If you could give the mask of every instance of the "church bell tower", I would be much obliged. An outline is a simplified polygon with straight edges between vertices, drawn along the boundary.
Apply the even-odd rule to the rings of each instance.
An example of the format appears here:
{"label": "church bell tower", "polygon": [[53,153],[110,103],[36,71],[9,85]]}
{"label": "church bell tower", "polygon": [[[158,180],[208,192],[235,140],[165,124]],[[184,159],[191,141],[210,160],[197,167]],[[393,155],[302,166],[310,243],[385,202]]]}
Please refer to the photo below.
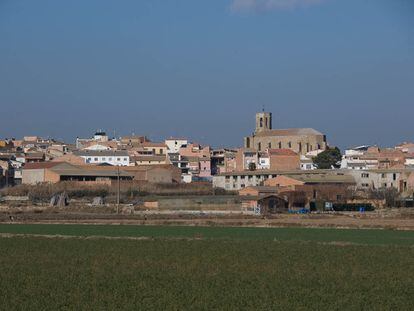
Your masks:
{"label": "church bell tower", "polygon": [[264,112],[264,109],[263,111],[256,114],[256,133],[265,131],[273,129],[272,128],[272,113],[268,112]]}

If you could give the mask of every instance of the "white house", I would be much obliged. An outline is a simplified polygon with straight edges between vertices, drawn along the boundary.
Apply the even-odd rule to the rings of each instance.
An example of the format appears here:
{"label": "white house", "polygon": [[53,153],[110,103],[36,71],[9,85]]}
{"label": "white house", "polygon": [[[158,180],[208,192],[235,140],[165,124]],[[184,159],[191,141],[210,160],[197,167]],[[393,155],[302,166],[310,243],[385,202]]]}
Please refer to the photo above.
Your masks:
{"label": "white house", "polygon": [[165,140],[165,146],[166,144],[168,148],[167,151],[168,154],[173,153],[179,153],[180,149],[183,148],[187,147],[188,143],[188,140],[183,138],[170,138]]}
{"label": "white house", "polygon": [[358,170],[373,169],[377,167],[378,163],[377,159],[365,159],[364,156],[367,152],[369,147],[371,146],[366,145],[362,146],[359,146],[351,149],[345,150],[345,154],[342,157],[341,165],[341,169],[353,169]]}
{"label": "white house", "polygon": [[270,169],[270,158],[269,156],[264,154],[260,154],[258,160],[258,165],[257,169],[262,169],[267,170],[265,169]]}
{"label": "white house", "polygon": [[87,164],[108,164],[116,166],[128,166],[130,162],[130,158],[127,151],[111,150],[82,150],[80,151],[74,152],[74,155],[78,156],[83,158]]}

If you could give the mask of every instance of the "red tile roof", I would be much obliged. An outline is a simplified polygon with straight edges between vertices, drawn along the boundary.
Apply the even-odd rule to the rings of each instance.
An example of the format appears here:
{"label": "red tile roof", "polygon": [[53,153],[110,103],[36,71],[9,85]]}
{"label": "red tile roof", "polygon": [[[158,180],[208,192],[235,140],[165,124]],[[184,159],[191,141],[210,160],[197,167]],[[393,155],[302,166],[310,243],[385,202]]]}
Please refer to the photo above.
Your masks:
{"label": "red tile roof", "polygon": [[44,169],[51,168],[60,164],[65,163],[63,162],[40,162],[38,163],[28,163],[24,165],[24,169]]}

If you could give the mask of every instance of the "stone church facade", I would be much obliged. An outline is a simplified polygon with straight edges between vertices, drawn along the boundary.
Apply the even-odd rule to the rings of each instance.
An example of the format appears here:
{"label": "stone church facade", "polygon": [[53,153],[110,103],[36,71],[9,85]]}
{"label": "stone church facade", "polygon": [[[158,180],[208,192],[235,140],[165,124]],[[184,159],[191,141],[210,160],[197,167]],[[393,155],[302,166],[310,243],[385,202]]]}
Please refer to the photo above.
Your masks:
{"label": "stone church facade", "polygon": [[244,144],[245,148],[253,148],[259,151],[264,151],[268,149],[289,149],[299,154],[305,155],[307,152],[318,150],[325,150],[327,147],[326,136],[314,129],[310,128],[277,129],[272,129],[272,114],[268,112],[260,112],[256,114],[256,128],[254,133],[250,136],[244,138]]}

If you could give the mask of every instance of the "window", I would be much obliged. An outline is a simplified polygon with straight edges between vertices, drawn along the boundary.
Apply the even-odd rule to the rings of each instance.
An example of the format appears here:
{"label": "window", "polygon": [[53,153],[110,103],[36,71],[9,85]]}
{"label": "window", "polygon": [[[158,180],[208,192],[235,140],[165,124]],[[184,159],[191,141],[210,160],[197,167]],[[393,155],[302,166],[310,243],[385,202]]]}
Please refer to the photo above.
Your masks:
{"label": "window", "polygon": [[112,160],[111,156],[109,159],[108,157],[108,161],[112,161]]}
{"label": "window", "polygon": [[288,142],[288,148],[291,148],[292,147],[292,143],[290,142]]}
{"label": "window", "polygon": [[121,161],[121,158],[117,158],[117,161]]}
{"label": "window", "polygon": [[261,151],[261,143],[259,141],[258,146],[258,150]]}
{"label": "window", "polygon": [[104,157],[103,156],[102,161],[106,161],[106,158]]}
{"label": "window", "polygon": [[381,178],[386,178],[386,174],[384,173],[382,173],[381,176]]}
{"label": "window", "polygon": [[397,177],[396,173],[393,173],[393,180],[396,181]]}
{"label": "window", "polygon": [[268,148],[271,149],[272,145],[270,141],[268,144]]}
{"label": "window", "polygon": [[369,174],[367,173],[362,173],[361,176],[363,178],[369,178]]}
{"label": "window", "polygon": [[263,126],[263,118],[260,118],[260,128],[264,127]]}
{"label": "window", "polygon": [[127,161],[128,159],[129,158],[124,158],[124,161]]}
{"label": "window", "polygon": [[369,187],[369,184],[366,183],[362,183],[361,186],[364,187]]}
{"label": "window", "polygon": [[98,161],[98,158],[94,158],[94,161]]}
{"label": "window", "polygon": [[160,155],[163,155],[163,149],[160,149]]}
{"label": "window", "polygon": [[280,141],[278,144],[279,149],[283,148],[282,147],[282,143]]}

